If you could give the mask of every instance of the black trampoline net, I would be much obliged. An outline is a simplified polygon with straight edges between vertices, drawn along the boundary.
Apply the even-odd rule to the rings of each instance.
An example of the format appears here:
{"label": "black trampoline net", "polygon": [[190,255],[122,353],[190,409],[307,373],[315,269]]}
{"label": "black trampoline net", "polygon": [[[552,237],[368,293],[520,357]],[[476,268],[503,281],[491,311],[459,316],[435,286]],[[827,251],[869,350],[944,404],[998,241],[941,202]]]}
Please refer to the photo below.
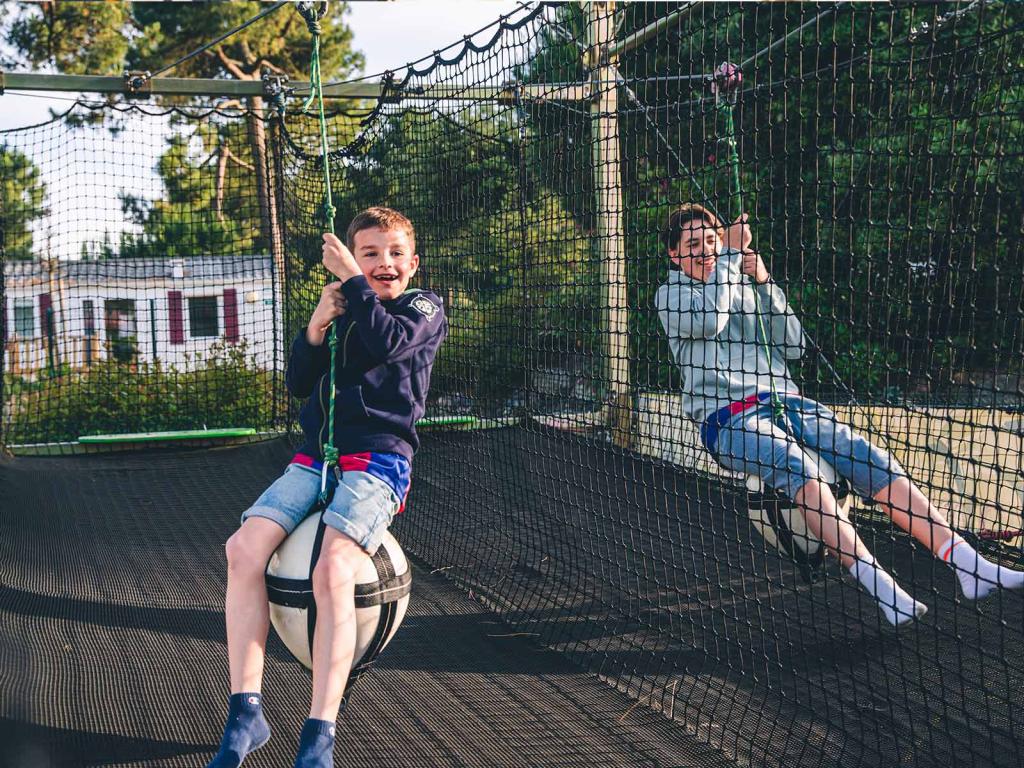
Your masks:
{"label": "black trampoline net", "polygon": [[[958,3],[840,4],[652,3],[530,6],[446,50],[383,77],[381,99],[328,101],[329,164],[339,232],[368,205],[390,205],[413,220],[421,266],[414,283],[441,296],[451,330],[436,363],[409,506],[395,528],[402,544],[511,624],[745,766],[1017,765],[1022,747],[1024,592],[999,588],[983,600],[967,599],[962,565],[943,543],[953,531],[992,563],[1021,569],[1024,319],[1022,186],[1024,5],[976,0]],[[306,324],[328,277],[320,262],[324,182],[317,121],[292,99],[283,117],[112,114],[126,129],[68,128],[60,122],[3,134],[6,177],[28,186],[33,164],[60,163],[84,135],[109,146],[120,164],[111,180],[131,225],[110,225],[112,254],[103,252],[104,223],[91,213],[89,184],[67,180],[95,245],[66,245],[50,259],[45,234],[71,215],[41,192],[5,204],[4,440],[9,444],[70,440],[89,431],[60,399],[102,370],[131,383],[161,371],[180,397],[167,427],[240,426],[294,431],[298,402],[288,398],[280,378],[291,338]],[[98,318],[96,361],[76,363],[61,314],[39,298],[62,270],[99,264],[126,281],[136,260],[231,263],[243,253],[266,262],[235,290],[240,308],[254,291],[268,311],[219,339],[263,388],[246,387],[254,411],[223,412],[241,388],[232,368],[228,390],[187,366],[148,362],[148,329],[175,332],[169,294],[190,277],[154,280],[155,323],[138,303],[134,351],[123,361]],[[771,440],[819,448],[829,424],[846,424],[895,464],[834,448],[832,460],[853,485],[848,516],[825,476],[772,465]],[[840,541],[818,570],[794,562],[759,534],[750,510],[795,508],[815,540]],[[848,569],[872,558],[929,611],[896,629]],[[163,186],[140,192],[123,147],[133,127],[178,138],[137,152],[160,164]],[[725,227],[742,212],[749,215],[756,256],[728,253]],[[184,238],[174,254],[146,228],[176,219]],[[745,474],[789,489],[789,500],[748,492]],[[896,499],[897,463],[916,490],[906,505]],[[764,399],[715,422],[723,407],[759,391]],[[252,137],[257,125],[267,151],[255,158],[233,135]],[[693,246],[693,217],[672,217],[686,202],[704,205]],[[224,291],[196,319],[225,318]],[[184,176],[204,193],[176,199]],[[827,410],[785,403],[795,391]],[[713,255],[698,253],[708,233],[720,240]],[[709,422],[720,428],[714,456],[707,447]],[[751,435],[764,428],[769,459]],[[817,465],[797,447],[798,469]],[[206,237],[224,214],[223,238]],[[822,418],[804,432],[807,412]]]}
{"label": "black trampoline net", "polygon": [[255,168],[268,165],[265,125],[256,114],[185,111],[140,105],[110,108],[78,103],[61,116],[41,125],[0,132],[0,160],[4,189],[0,219],[4,254],[3,369],[3,433],[7,445],[65,442],[103,434],[246,427],[266,432],[284,420],[281,373],[280,269],[274,269],[270,202]]}

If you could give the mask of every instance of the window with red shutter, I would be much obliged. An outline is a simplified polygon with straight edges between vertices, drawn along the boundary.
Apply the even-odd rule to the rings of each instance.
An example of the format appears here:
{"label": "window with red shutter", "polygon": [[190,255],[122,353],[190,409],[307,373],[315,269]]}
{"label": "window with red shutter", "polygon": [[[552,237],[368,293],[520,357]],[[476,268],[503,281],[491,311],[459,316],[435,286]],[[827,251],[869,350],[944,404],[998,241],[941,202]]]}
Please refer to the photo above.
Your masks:
{"label": "window with red shutter", "polygon": [[170,329],[170,343],[174,345],[179,345],[183,344],[185,340],[184,329],[183,304],[182,293],[179,291],[168,291],[168,313]]}
{"label": "window with red shutter", "polygon": [[231,343],[236,343],[239,339],[239,332],[237,294],[236,289],[225,289],[223,295],[225,340]]}

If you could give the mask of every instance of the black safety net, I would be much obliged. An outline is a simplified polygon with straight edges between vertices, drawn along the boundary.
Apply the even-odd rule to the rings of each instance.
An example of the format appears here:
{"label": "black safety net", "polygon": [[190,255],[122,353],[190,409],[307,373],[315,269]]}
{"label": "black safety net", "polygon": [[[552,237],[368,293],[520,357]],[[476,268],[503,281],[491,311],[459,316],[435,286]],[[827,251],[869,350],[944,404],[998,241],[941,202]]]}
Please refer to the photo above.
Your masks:
{"label": "black safety net", "polygon": [[[409,504],[394,533],[425,569],[465,591],[526,643],[507,653],[547,652],[626,695],[628,716],[602,704],[597,720],[616,729],[642,710],[677,740],[712,749],[715,759],[755,766],[1017,766],[1022,748],[1024,590],[1000,589],[977,601],[963,587],[967,565],[945,540],[1005,567],[1023,569],[1024,309],[1022,190],[1024,6],[1007,1],[890,4],[704,3],[559,4],[526,6],[474,36],[379,78],[380,98],[328,99],[326,124],[337,231],[368,205],[391,206],[412,219],[421,266],[413,284],[443,298],[450,331],[437,359]],[[113,150],[136,130],[171,141],[147,150],[162,180],[123,164],[105,185],[119,191],[128,224],[112,225],[108,254],[86,176],[61,188],[77,208],[46,203],[50,187],[18,203],[40,209],[17,241],[6,213],[3,440],[9,445],[70,441],[94,431],[235,427],[283,431],[294,445],[298,406],[281,381],[290,341],[307,323],[323,288],[324,166],[317,118],[288,97],[266,115],[116,112],[122,131],[55,123],[1,134],[9,176],[27,184],[33,164],[62,164],[84,136]],[[226,323],[224,292],[204,294],[187,267],[193,258],[229,265],[244,253],[266,261],[236,289],[237,305],[268,309],[217,342],[228,361],[149,362],[146,332],[174,333],[172,291],[217,297],[215,317]],[[138,337],[126,360],[98,319],[94,362],[76,362],[61,329],[79,294],[53,300],[64,272],[98,264],[122,281],[145,260],[183,263],[184,277],[156,277],[136,310]],[[854,483],[847,489],[798,448],[794,454],[810,475],[771,474],[793,499],[756,489],[770,461],[752,438],[744,460],[707,450],[700,431],[723,407],[760,391],[763,400],[726,414],[714,449],[737,451],[755,425],[728,430],[738,414],[786,445],[824,439],[820,430],[847,424],[894,464],[836,451],[834,462]],[[124,427],[88,423],[91,380],[147,395],[166,380],[174,395],[158,398],[178,420],[141,422],[145,408],[126,406]],[[822,565],[800,563],[767,542],[773,530],[751,519],[793,508],[812,533],[792,542],[841,537]],[[855,559],[892,578],[928,611],[895,627],[850,566]],[[74,210],[88,223],[92,245],[46,243]],[[785,401],[797,392],[822,408],[813,433]],[[754,254],[729,254],[741,236],[724,225],[748,214]],[[443,696],[460,685],[456,671],[415,681]],[[684,764],[678,755],[630,753],[621,764]],[[161,253],[169,218],[189,232],[175,253]],[[218,512],[216,537],[229,532],[243,501]],[[221,567],[205,556],[197,579],[220,583]],[[545,754],[523,764],[572,765],[576,757]],[[200,238],[222,213],[231,237]],[[708,232],[719,239],[714,256],[695,254]],[[176,199],[181,177],[205,191]],[[253,410],[226,411],[243,389]],[[917,493],[905,505],[894,496],[907,480]],[[6,715],[62,729],[68,721]],[[688,218],[677,213],[688,202],[704,206]]]}
{"label": "black safety net", "polygon": [[77,104],[46,124],[0,132],[0,166],[3,170],[4,300],[4,441],[9,445],[66,442],[97,435],[225,428],[273,429],[283,421],[281,333],[280,269],[274,269],[270,200],[255,168],[268,165],[264,120],[252,113],[163,109],[144,104],[104,108],[94,104]]}

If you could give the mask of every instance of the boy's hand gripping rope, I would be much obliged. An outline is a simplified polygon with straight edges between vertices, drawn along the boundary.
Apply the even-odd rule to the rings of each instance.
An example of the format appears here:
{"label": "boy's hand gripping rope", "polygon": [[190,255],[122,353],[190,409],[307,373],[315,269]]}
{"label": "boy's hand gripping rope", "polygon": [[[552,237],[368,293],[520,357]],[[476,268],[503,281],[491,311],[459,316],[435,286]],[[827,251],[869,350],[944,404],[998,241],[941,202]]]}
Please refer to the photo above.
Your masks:
{"label": "boy's hand gripping rope", "polygon": [[[733,215],[739,216],[743,213],[742,192],[739,167],[738,144],[735,136],[734,111],[740,86],[742,82],[742,73],[739,66],[725,61],[714,72],[711,78],[711,90],[715,97],[716,105],[724,120],[724,135],[720,141],[726,146],[730,168],[730,194]],[[771,393],[771,405],[773,414],[780,422],[784,419],[785,411],[775,385],[772,369],[772,357],[760,301],[760,296],[754,288],[755,312],[765,355]]]}
{"label": "boy's hand gripping rope", "polygon": [[[334,218],[336,210],[333,204],[329,160],[329,149],[323,99],[320,59],[320,38],[322,31],[321,20],[327,15],[328,2],[298,2],[295,8],[305,21],[312,36],[312,48],[310,70],[310,93],[302,108],[302,112],[306,112],[315,99],[317,101],[325,188],[325,196],[322,213],[326,230],[334,234]],[[322,504],[327,504],[327,477],[331,467],[337,465],[339,453],[334,444],[337,334],[336,323],[332,321],[328,341],[330,352],[330,368],[329,373],[330,389],[327,440],[323,446],[323,461],[319,499]]]}

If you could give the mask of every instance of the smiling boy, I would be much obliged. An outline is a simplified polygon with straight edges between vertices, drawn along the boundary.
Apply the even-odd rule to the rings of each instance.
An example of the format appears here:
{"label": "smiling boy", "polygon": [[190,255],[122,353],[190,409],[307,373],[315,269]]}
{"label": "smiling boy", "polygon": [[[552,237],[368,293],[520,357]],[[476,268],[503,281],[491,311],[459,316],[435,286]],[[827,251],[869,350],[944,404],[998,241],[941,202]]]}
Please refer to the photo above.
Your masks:
{"label": "smiling boy", "polygon": [[752,236],[744,215],[726,230],[707,208],[689,203],[672,213],[663,237],[672,268],[668,280],[657,292],[655,304],[683,379],[684,411],[701,426],[701,441],[720,464],[730,470],[758,476],[767,487],[777,489],[802,508],[809,529],[839,558],[848,571],[875,600],[886,619],[895,626],[923,616],[927,606],[911,597],[874,558],[839,505],[804,446],[814,450],[848,480],[860,497],[873,498],[895,523],[955,570],[964,598],[981,599],[999,588],[1022,589],[1024,573],[990,563],[960,537],[891,455],[852,430],[823,405],[801,395],[788,370],[787,361],[803,356],[804,332],[781,287],[775,284],[759,254],[750,248]]}
{"label": "smiling boy", "polygon": [[[293,341],[286,377],[288,389],[297,398],[308,398],[299,415],[305,440],[283,475],[243,514],[241,527],[227,541],[228,579],[225,606],[231,686],[228,717],[221,748],[207,768],[237,768],[249,753],[265,744],[271,733],[263,713],[261,689],[269,615],[264,573],[268,560],[283,540],[311,512],[320,490],[324,445],[330,428],[340,456],[336,471],[327,477],[334,493],[322,516],[327,528],[312,579],[317,618],[313,644],[313,688],[309,717],[302,728],[295,768],[325,768],[333,765],[335,723],[353,659],[356,637],[354,594],[355,576],[365,559],[376,552],[390,523],[401,508],[410,484],[411,460],[419,444],[414,424],[423,414],[434,358],[448,328],[440,298],[428,291],[406,291],[419,265],[412,222],[396,211],[376,206],[357,215],[348,227],[345,245],[334,234],[323,235],[322,262],[339,280],[326,285],[308,324]],[[330,350],[325,338],[332,323],[336,324],[335,423],[329,426]]]}

